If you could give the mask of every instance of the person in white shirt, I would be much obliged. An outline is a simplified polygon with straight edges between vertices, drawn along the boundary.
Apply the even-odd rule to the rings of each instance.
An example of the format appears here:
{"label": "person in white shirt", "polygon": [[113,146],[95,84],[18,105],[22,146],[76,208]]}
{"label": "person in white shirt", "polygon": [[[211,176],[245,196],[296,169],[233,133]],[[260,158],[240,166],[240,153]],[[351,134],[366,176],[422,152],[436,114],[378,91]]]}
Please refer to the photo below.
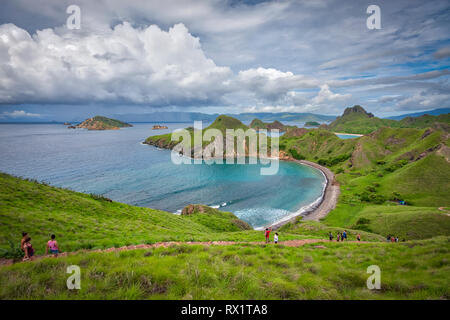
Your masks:
{"label": "person in white shirt", "polygon": [[274,243],[277,244],[278,242],[278,233],[275,233],[274,238]]}

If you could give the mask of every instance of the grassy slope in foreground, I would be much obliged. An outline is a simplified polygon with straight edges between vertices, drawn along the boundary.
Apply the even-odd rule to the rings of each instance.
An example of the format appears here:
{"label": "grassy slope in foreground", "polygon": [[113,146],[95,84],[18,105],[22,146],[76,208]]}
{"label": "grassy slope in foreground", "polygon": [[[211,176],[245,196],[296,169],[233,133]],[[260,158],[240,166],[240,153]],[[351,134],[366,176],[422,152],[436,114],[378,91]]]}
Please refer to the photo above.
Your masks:
{"label": "grassy slope in foreground", "polygon": [[[83,253],[58,259],[48,258],[32,263],[22,263],[0,268],[0,299],[218,299],[450,299],[449,237],[441,237],[429,240],[400,243],[325,243],[319,248],[312,244],[296,248],[279,245],[186,246],[105,253]],[[66,283],[67,278],[66,269],[70,265],[81,266],[81,290],[67,290]],[[378,265],[381,270],[381,290],[367,290],[366,283],[368,276],[367,267],[371,265]]]}
{"label": "grassy slope in foreground", "polygon": [[[38,254],[42,254],[51,234],[55,233],[63,251],[71,251],[83,249],[118,247],[128,245],[160,242],[167,241],[210,241],[215,240],[258,241],[263,239],[262,232],[247,229],[233,214],[219,211],[209,207],[206,213],[186,216],[179,216],[168,212],[133,206],[115,202],[110,202],[94,196],[75,192],[13,177],[6,174],[0,173],[0,238],[0,254],[10,257],[16,253],[22,231],[27,231],[32,238],[33,245]],[[283,239],[301,239],[305,236],[283,234]],[[10,241],[14,248],[10,248]]]}

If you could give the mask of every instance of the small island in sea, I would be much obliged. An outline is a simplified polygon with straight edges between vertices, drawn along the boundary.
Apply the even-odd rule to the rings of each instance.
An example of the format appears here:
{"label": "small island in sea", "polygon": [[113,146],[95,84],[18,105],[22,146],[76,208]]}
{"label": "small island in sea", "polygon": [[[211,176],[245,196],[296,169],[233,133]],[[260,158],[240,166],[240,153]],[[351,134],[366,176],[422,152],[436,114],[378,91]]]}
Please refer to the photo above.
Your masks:
{"label": "small island in sea", "polygon": [[91,118],[90,118],[75,126],[75,128],[84,128],[90,130],[117,130],[121,128],[128,127],[132,127],[132,125],[115,119],[111,119],[106,117],[100,116],[96,116]]}
{"label": "small island in sea", "polygon": [[159,125],[154,125],[152,128],[152,130],[156,130],[167,129],[169,128],[167,126]]}
{"label": "small island in sea", "polygon": [[309,121],[305,123],[305,126],[308,127],[316,127],[320,126],[320,123],[319,123],[315,121]]}

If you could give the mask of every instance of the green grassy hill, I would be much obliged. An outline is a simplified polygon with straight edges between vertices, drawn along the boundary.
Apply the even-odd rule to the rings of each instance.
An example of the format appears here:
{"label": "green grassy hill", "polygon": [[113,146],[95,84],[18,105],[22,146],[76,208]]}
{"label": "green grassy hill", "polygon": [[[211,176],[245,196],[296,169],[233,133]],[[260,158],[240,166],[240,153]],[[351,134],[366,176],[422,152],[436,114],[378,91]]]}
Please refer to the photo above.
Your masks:
{"label": "green grassy hill", "polygon": [[294,126],[289,126],[285,125],[278,121],[277,120],[270,123],[266,123],[258,119],[253,119],[249,126],[251,128],[257,130],[265,129],[268,130],[277,129],[281,131],[286,131],[290,128],[297,128]]}
{"label": "green grassy hill", "polygon": [[[191,216],[179,216],[168,212],[133,206],[115,202],[111,202],[104,198],[53,187],[31,181],[24,180],[0,173],[0,216],[1,220],[0,229],[0,254],[7,256],[14,255],[22,231],[27,231],[32,238],[32,242],[38,254],[42,254],[45,248],[45,244],[51,234],[55,233],[63,251],[73,251],[79,249],[118,247],[126,245],[150,243],[165,241],[194,241],[228,240],[251,241],[261,240],[261,232],[247,230],[245,222],[241,222],[232,213],[222,213],[210,208],[205,214],[195,214]],[[206,214],[211,214],[211,219],[206,219]]]}
{"label": "green grassy hill", "polygon": [[408,117],[399,121],[388,119],[383,119],[375,117],[373,114],[366,112],[361,106],[357,105],[350,108],[346,108],[342,116],[339,117],[327,126],[328,129],[334,132],[364,134],[368,134],[384,127],[399,128],[418,128],[416,129],[432,128],[448,132],[450,128],[450,114],[444,114],[436,116],[429,115],[425,115],[418,117]]}
{"label": "green grassy hill", "polygon": [[[221,115],[216,118],[214,122],[206,128],[202,130],[201,136],[203,137],[205,132],[210,129],[215,129],[221,131],[223,138],[223,157],[226,153],[226,144],[227,146],[226,133],[227,129],[242,130],[245,132],[250,128],[238,120],[229,116]],[[181,143],[187,146],[189,142],[182,139],[180,142],[176,141],[172,141],[172,133],[167,134],[151,136],[146,139],[143,143],[167,149],[173,149],[177,144]],[[191,155],[194,155],[194,129],[191,127],[186,129],[190,132],[190,141]],[[258,140],[263,135],[267,138],[267,149],[270,154],[271,147],[271,138],[266,136],[263,133],[255,135]],[[249,138],[248,135],[245,139],[245,154],[249,156]],[[204,148],[214,142],[215,136],[209,141],[202,141],[202,147]],[[235,149],[234,156],[236,156],[237,148],[237,139],[235,136],[234,141],[234,145]],[[259,152],[260,144],[257,140],[256,147],[257,152]],[[229,156],[233,158],[233,155]]]}
{"label": "green grassy hill", "polygon": [[443,114],[435,116],[426,114],[418,117],[407,117],[399,121],[399,127],[422,128],[432,127],[434,128],[449,131],[450,125],[450,113],[446,113],[448,114]]}
{"label": "green grassy hill", "polygon": [[350,108],[346,108],[343,115],[339,117],[334,121],[327,126],[329,130],[336,132],[348,133],[363,134],[367,134],[385,126],[396,126],[398,121],[386,119],[381,119],[376,117],[372,114],[366,112],[361,106],[357,105]]}
{"label": "green grassy hill", "polygon": [[[280,149],[295,158],[310,160],[329,167],[336,173],[336,177],[341,186],[341,194],[337,207],[322,222],[330,228],[343,228],[363,230],[385,236],[390,232],[408,239],[421,239],[439,235],[450,235],[450,217],[436,209],[437,207],[450,206],[449,192],[450,188],[450,152],[448,136],[445,132],[429,129],[393,128],[384,127],[366,136],[354,139],[340,139],[326,129],[311,130],[299,137],[280,137]],[[365,213],[379,211],[377,218],[371,217],[367,223],[358,223],[358,218],[364,218]],[[288,231],[301,230],[312,227],[303,222]],[[397,200],[407,201],[408,206],[399,206]]]}

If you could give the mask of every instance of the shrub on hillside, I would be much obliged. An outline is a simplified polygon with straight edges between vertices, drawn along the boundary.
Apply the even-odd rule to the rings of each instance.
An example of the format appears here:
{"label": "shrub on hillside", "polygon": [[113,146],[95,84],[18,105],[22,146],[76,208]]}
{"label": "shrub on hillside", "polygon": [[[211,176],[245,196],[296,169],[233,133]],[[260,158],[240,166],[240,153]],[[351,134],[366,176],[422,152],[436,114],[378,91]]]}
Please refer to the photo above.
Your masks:
{"label": "shrub on hillside", "polygon": [[291,148],[289,151],[293,158],[297,160],[303,160],[306,158],[300,154],[296,149]]}
{"label": "shrub on hillside", "polygon": [[360,200],[366,202],[377,204],[383,204],[386,200],[387,199],[383,196],[379,194],[372,192],[365,191],[360,194]]}

